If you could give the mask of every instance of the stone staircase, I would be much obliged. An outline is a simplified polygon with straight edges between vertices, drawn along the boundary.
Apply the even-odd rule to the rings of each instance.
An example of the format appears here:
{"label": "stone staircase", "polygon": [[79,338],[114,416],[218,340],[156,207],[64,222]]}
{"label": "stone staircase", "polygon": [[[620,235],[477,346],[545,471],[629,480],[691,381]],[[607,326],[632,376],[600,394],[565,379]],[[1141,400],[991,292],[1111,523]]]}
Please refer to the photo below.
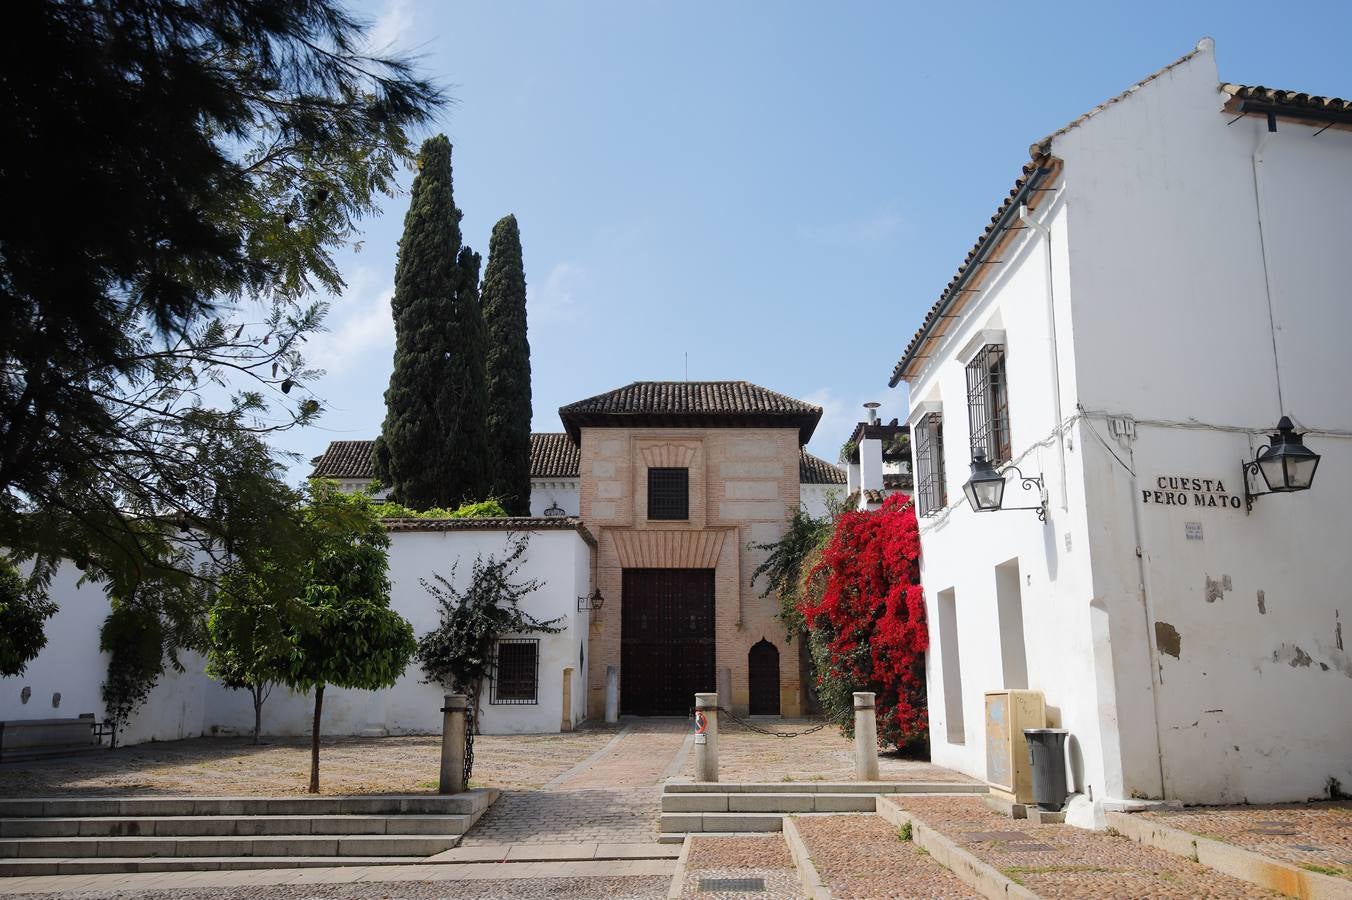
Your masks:
{"label": "stone staircase", "polygon": [[457,846],[461,838],[497,798],[497,790],[481,789],[450,796],[428,795],[293,798],[71,798],[0,800],[0,876],[288,868],[341,865],[390,865],[417,862]]}
{"label": "stone staircase", "polygon": [[733,834],[782,831],[784,815],[821,813],[876,812],[876,798],[892,794],[970,795],[986,793],[987,785],[977,783],[881,782],[732,783],[668,782],[663,787],[659,825],[659,842],[679,843],[689,834]]}

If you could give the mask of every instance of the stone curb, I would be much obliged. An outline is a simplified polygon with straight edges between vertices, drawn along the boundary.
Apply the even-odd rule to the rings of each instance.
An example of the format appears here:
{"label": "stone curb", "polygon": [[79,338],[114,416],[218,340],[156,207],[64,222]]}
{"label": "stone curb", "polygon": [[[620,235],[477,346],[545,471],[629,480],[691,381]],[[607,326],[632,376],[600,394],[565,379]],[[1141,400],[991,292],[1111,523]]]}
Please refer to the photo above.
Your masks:
{"label": "stone curb", "polygon": [[1197,835],[1128,813],[1106,812],[1107,824],[1132,840],[1180,856],[1187,857],[1224,874],[1289,896],[1317,900],[1352,899],[1352,881],[1307,870],[1296,865],[1223,842]]}
{"label": "stone curb", "polygon": [[679,900],[683,890],[688,858],[691,847],[692,836],[688,835],[684,839],[681,851],[677,859],[667,895],[668,900]]}
{"label": "stone curb", "polygon": [[811,900],[832,900],[832,892],[823,882],[811,859],[809,852],[793,821],[793,816],[784,816],[782,832],[805,894]]}
{"label": "stone curb", "polygon": [[1009,897],[1024,900],[1037,900],[1038,895],[1012,880],[887,798],[880,797],[877,804],[877,814],[890,824],[900,827],[909,822],[912,829],[912,841],[931,855],[935,861],[949,869],[954,875],[988,900],[1004,900]]}

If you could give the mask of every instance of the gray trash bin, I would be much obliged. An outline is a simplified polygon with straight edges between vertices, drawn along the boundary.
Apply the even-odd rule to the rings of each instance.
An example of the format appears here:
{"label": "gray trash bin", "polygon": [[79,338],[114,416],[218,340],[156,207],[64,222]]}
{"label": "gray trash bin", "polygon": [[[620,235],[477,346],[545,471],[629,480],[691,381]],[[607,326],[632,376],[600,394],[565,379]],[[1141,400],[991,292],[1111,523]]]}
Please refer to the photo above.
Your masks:
{"label": "gray trash bin", "polygon": [[1064,729],[1039,728],[1024,730],[1030,755],[1034,800],[1040,808],[1047,811],[1059,811],[1064,807],[1067,797],[1066,773],[1064,751],[1068,731]]}

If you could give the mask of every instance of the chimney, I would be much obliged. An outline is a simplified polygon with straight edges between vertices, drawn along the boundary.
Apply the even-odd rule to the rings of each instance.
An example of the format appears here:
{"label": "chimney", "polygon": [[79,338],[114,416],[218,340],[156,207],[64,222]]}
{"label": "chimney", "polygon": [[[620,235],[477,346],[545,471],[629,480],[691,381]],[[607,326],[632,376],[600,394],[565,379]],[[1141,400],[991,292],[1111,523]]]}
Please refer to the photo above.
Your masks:
{"label": "chimney", "polygon": [[880,403],[871,401],[864,404],[864,406],[868,411],[867,415],[868,419],[867,424],[872,425],[877,424],[878,420],[878,415],[876,411],[880,407]]}

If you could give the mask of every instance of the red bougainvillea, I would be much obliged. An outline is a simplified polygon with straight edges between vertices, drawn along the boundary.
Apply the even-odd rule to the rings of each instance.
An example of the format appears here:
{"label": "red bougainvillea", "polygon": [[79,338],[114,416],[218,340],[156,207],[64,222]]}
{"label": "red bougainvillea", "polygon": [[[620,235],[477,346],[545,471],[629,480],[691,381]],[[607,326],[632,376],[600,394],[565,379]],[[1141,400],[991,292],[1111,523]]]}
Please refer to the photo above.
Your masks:
{"label": "red bougainvillea", "polygon": [[828,679],[854,685],[853,689],[875,691],[880,740],[900,747],[922,741],[928,736],[923,653],[929,648],[923,594],[919,581],[920,544],[914,506],[906,495],[892,494],[877,511],[850,511],[839,516],[832,537],[806,578],[816,589],[805,591],[801,609],[810,629],[824,637],[830,658],[826,671],[817,671],[819,687]]}

